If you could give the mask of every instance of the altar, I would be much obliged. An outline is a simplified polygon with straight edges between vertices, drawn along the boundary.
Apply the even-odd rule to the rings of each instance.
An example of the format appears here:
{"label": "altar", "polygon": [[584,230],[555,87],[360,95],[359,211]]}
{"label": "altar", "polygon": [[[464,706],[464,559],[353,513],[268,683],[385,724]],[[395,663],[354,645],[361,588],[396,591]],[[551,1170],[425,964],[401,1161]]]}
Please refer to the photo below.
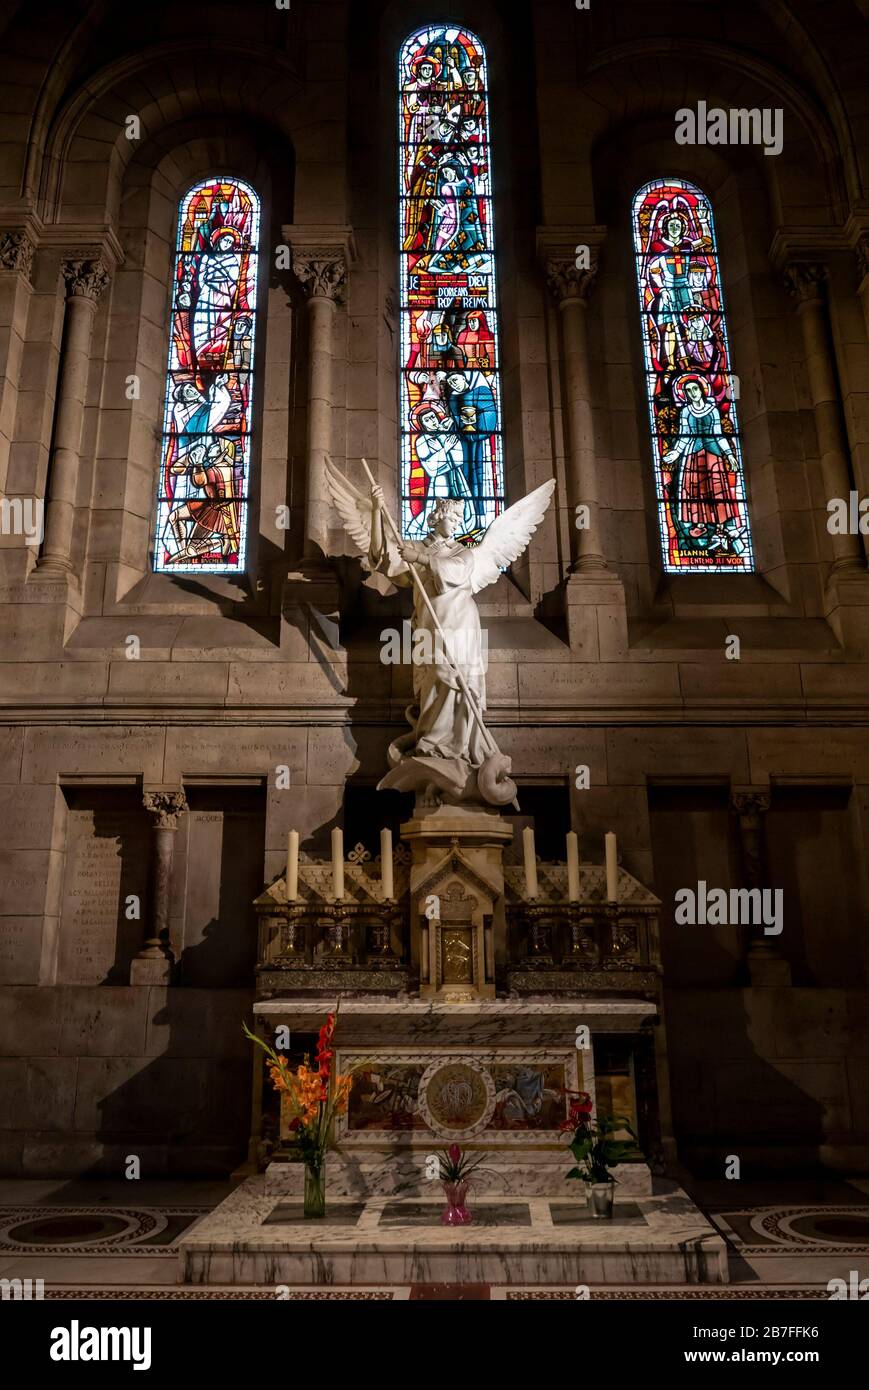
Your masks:
{"label": "altar", "polygon": [[[254,1039],[271,1049],[272,1072],[284,1088],[282,1105],[264,1082],[263,1055],[254,1051],[253,1110],[247,1181],[181,1242],[182,1277],[193,1280],[306,1282],[440,1280],[447,1282],[715,1281],[727,1278],[723,1241],[673,1182],[654,1185],[673,1155],[662,1012],[656,897],[620,864],[613,832],[583,860],[577,832],[564,826],[564,861],[540,860],[532,824],[523,825],[520,848],[504,808],[520,805],[510,762],[485,724],[485,647],[474,597],[521,554],[546,511],[555,484],[549,481],[496,516],[477,545],[461,544],[462,505],[439,497],[427,517],[427,541],[403,540],[363,459],[372,490],[364,494],[329,463],[326,478],[336,510],[371,568],[414,591],[413,637],[425,636],[428,655],[414,665],[410,730],[389,744],[379,789],[414,793],[414,806],[394,846],[391,827],[383,826],[377,859],[362,844],[346,849],[341,825],[332,828],[330,861],[303,856],[298,833],[289,831],[286,869],[255,901],[260,924]],[[300,1198],[306,1185],[300,1117],[286,1111],[293,1059],[310,1056],[328,1015],[329,1066],[353,1079],[325,1163],[325,1217],[322,1164],[308,1165],[320,1215],[306,1221]],[[605,1168],[607,1214],[595,1220],[569,1150],[578,1103],[639,1138],[632,1161]],[[443,1151],[472,1153],[474,1224],[443,1228],[439,1219]],[[329,1089],[311,1114],[324,1115]]]}
{"label": "altar", "polygon": [[[525,1282],[719,1282],[727,1278],[723,1241],[682,1191],[662,1176],[671,1149],[668,1116],[656,1079],[663,1066],[656,898],[616,862],[541,862],[526,838],[524,862],[504,858],[513,836],[505,820],[488,810],[436,805],[418,807],[394,851],[387,833],[379,860],[353,849],[346,859],[339,830],[330,862],[298,861],[291,844],[288,869],[259,896],[260,956],[254,1018],[259,1036],[310,1047],[327,1014],[334,1015],[337,1071],[354,1070],[354,1087],[326,1163],[326,1224],[302,1220],[303,1165],[256,1056],[253,1128],[246,1182],[182,1242],[182,1278],[196,1282]],[[618,1166],[615,1211],[610,1222],[590,1221],[581,1183],[566,1176],[572,1164],[564,1130],[570,1097],[582,1093],[598,1108],[628,1116],[640,1138],[641,1158]],[[475,1225],[459,1232],[439,1226],[443,1201],[432,1155],[454,1143],[482,1158],[471,1188]]]}

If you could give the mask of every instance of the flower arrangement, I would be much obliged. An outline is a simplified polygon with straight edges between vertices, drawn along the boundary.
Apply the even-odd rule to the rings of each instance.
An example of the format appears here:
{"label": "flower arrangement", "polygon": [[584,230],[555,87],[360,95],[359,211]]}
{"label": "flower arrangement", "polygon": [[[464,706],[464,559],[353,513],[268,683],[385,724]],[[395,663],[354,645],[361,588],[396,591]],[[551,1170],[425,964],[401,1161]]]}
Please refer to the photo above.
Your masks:
{"label": "flower arrangement", "polygon": [[441,1224],[449,1226],[464,1226],[472,1223],[473,1217],[464,1204],[471,1174],[480,1167],[483,1161],[483,1156],[472,1158],[463,1153],[459,1145],[453,1144],[438,1154],[439,1174],[448,1203],[441,1214]]}
{"label": "flower arrangement", "polygon": [[[561,1125],[561,1130],[574,1132],[570,1147],[577,1164],[568,1172],[567,1177],[583,1180],[587,1185],[616,1182],[611,1171],[612,1166],[638,1155],[638,1142],[629,1120],[623,1116],[598,1116],[592,1120],[592,1103],[589,1094],[584,1092],[564,1093],[575,1098],[570,1102],[568,1118]],[[619,1131],[628,1133],[630,1139],[622,1140],[612,1137]]]}
{"label": "flower arrangement", "polygon": [[311,1067],[308,1056],[293,1072],[287,1058],[243,1025],[245,1036],[265,1052],[272,1084],[290,1115],[289,1126],[295,1133],[299,1152],[305,1165],[305,1216],[322,1216],[325,1211],[325,1154],[334,1144],[332,1129],[335,1116],[346,1112],[353,1083],[353,1071],[333,1074],[332,1064],[334,1055],[331,1045],[335,1027],[335,1016],[330,1014],[320,1030],[315,1055],[315,1066]]}
{"label": "flower arrangement", "polygon": [[471,1174],[483,1163],[483,1156],[472,1158],[462,1152],[458,1144],[451,1144],[448,1149],[441,1151],[438,1155],[440,1181],[451,1184],[461,1183],[467,1183]]}

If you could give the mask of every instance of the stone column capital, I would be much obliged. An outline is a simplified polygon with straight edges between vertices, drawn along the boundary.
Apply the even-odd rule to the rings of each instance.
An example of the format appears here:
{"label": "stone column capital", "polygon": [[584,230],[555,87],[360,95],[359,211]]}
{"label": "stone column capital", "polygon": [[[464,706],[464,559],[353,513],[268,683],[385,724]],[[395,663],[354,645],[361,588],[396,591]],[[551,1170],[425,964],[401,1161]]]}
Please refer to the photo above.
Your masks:
{"label": "stone column capital", "polygon": [[730,799],[730,808],[740,819],[759,821],[760,817],[769,811],[771,799],[769,789],[755,787],[742,787],[732,789]]}
{"label": "stone column capital", "polygon": [[88,301],[95,305],[110,281],[110,269],[105,260],[97,253],[76,250],[62,259],[62,273],[66,284],[68,300],[81,299]]}
{"label": "stone column capital", "polygon": [[823,262],[793,261],[784,268],[783,278],[785,287],[797,301],[799,306],[815,302],[823,301],[827,276],[827,267]]}
{"label": "stone column capital", "polygon": [[25,230],[7,230],[0,232],[0,270],[17,273],[29,281],[35,250],[35,245]]}
{"label": "stone column capital", "polygon": [[597,250],[593,249],[590,256],[590,265],[586,268],[577,268],[574,257],[548,256],[545,264],[547,287],[561,308],[571,300],[587,305],[596,280],[599,265]]}
{"label": "stone column capital", "polygon": [[189,811],[184,788],[145,791],[143,795],[144,808],[155,817],[154,829],[176,831],[180,816]]}
{"label": "stone column capital", "polygon": [[325,298],[337,304],[343,302],[347,276],[347,260],[343,248],[325,245],[316,247],[312,245],[295,251],[293,257],[293,269],[308,299]]}

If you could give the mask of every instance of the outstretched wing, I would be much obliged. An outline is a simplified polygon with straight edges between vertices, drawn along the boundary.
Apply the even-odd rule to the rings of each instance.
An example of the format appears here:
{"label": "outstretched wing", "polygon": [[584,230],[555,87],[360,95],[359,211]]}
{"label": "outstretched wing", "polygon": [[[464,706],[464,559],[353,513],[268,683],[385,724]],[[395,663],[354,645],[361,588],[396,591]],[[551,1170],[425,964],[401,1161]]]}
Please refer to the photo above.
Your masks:
{"label": "outstretched wing", "polygon": [[555,480],[549,480],[504,511],[489,527],[481,543],[471,552],[474,558],[472,589],[475,593],[496,581],[502,571],[522,554],[545,513],[555,488]]}
{"label": "outstretched wing", "polygon": [[359,548],[362,554],[367,557],[370,548],[372,507],[370,498],[360,491],[339,471],[331,460],[327,459],[325,465],[325,474],[330,496],[345,529]]}

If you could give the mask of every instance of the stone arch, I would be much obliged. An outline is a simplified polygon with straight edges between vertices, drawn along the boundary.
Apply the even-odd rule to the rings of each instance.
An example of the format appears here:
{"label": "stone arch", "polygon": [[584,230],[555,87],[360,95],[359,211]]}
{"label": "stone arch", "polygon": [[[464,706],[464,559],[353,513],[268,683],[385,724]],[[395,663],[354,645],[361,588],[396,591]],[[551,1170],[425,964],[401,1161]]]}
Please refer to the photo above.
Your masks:
{"label": "stone arch", "polygon": [[[325,84],[313,88],[302,83],[295,63],[286,55],[240,37],[227,39],[213,37],[208,53],[218,61],[203,74],[194,69],[195,47],[191,39],[178,39],[133,52],[106,65],[78,88],[55,114],[48,134],[39,184],[38,208],[45,221],[111,222],[117,217],[123,176],[139,148],[156,138],[162,129],[187,119],[211,120],[221,117],[265,122],[294,148],[299,177],[297,219],[314,220],[307,200],[322,192],[323,176],[328,170],[338,222],[345,216],[342,109],[336,109]],[[228,62],[242,56],[247,64],[244,82],[226,81]],[[124,120],[133,113],[140,119],[141,142],[127,139]],[[316,216],[322,221],[322,204],[318,199]]]}
{"label": "stone arch", "polygon": [[[843,220],[847,203],[845,164],[836,129],[815,96],[772,63],[735,46],[696,38],[683,40],[679,47],[680,64],[675,78],[671,68],[672,44],[666,39],[634,40],[603,49],[589,64],[577,88],[558,93],[573,109],[563,122],[558,151],[575,166],[577,215],[594,220],[590,166],[582,159],[615,129],[641,126],[647,135],[652,122],[660,122],[660,134],[673,136],[675,110],[705,100],[708,106],[739,107],[765,105],[783,108],[786,134],[785,150],[776,158],[765,157],[759,149],[749,151],[760,162],[780,221],[786,220],[792,206],[796,220],[805,220],[805,180],[810,170],[819,170],[811,188],[817,219],[828,224]],[[557,189],[545,188],[546,201],[565,197]],[[787,135],[789,121],[796,123],[798,138]],[[795,199],[795,184],[799,184],[800,198]],[[768,94],[768,102],[760,101],[760,93]]]}

